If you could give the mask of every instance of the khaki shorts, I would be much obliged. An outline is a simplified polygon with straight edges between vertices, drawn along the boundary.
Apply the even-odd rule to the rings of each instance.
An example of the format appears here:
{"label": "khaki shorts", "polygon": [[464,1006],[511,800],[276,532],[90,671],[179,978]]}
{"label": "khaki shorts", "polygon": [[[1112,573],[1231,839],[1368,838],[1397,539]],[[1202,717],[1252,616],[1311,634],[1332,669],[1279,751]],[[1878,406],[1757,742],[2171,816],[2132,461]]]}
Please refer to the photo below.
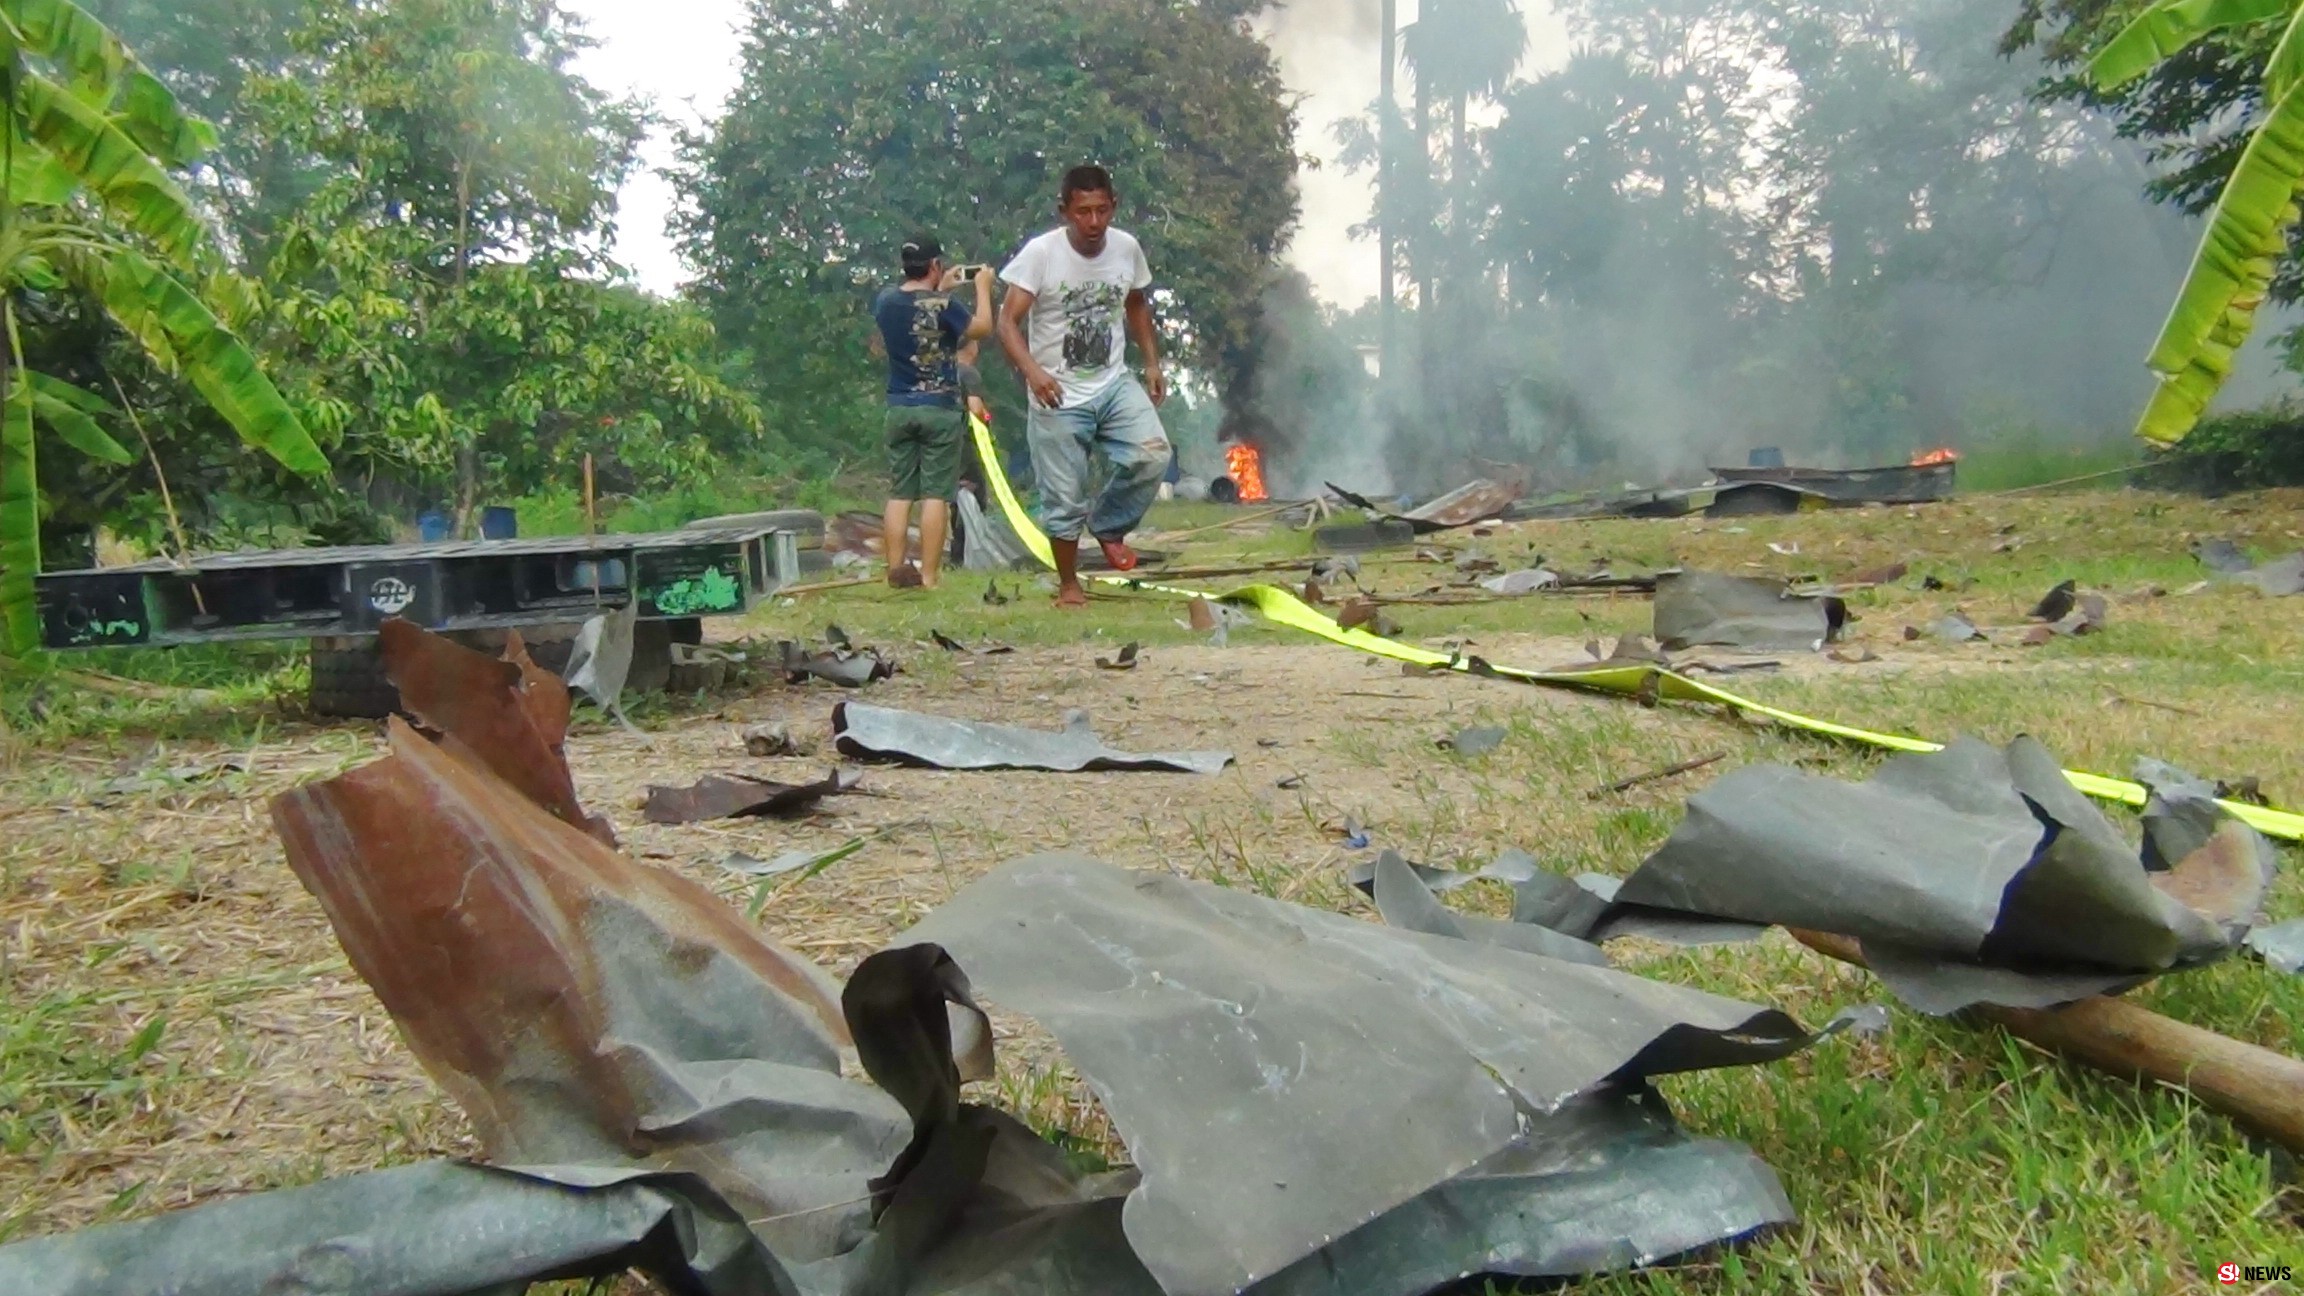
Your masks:
{"label": "khaki shorts", "polygon": [[890,457],[891,499],[906,500],[950,499],[957,489],[961,449],[966,433],[965,419],[960,410],[925,406],[889,406],[886,417],[886,442]]}

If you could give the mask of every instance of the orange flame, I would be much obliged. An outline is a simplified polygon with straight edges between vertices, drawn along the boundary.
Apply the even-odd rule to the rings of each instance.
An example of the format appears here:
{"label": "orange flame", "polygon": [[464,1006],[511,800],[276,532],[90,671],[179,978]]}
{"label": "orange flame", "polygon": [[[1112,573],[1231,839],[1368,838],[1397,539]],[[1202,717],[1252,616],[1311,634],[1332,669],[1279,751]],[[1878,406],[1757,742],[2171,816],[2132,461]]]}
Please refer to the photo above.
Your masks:
{"label": "orange flame", "polygon": [[1262,474],[1260,451],[1245,442],[1235,442],[1226,448],[1228,474],[1238,488],[1238,498],[1243,502],[1263,501],[1268,497]]}
{"label": "orange flame", "polygon": [[1950,447],[1941,447],[1915,454],[1909,461],[1910,466],[1931,466],[1956,462],[1959,457],[1958,453]]}

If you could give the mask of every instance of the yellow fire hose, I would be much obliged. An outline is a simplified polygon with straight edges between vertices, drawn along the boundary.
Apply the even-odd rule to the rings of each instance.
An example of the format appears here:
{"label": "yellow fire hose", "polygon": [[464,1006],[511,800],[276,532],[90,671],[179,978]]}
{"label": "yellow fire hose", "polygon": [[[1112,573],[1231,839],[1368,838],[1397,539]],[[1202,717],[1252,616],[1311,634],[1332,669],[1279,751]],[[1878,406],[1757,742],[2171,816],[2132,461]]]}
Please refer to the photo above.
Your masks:
{"label": "yellow fire hose", "polygon": [[[1631,696],[1652,692],[1658,699],[1711,703],[1762,716],[1789,727],[1828,737],[1900,751],[1929,752],[1943,749],[1939,743],[1832,723],[1761,703],[1653,665],[1596,665],[1588,669],[1544,672],[1473,662],[1342,626],[1285,589],[1269,585],[1250,585],[1219,593],[1168,586],[1123,574],[1090,577],[1102,583],[1184,598],[1203,598],[1251,608],[1267,619],[1370,654],[1423,666],[1471,673],[1479,670],[1524,683]],[[1043,566],[1054,567],[1049,541],[1020,505],[1004,473],[988,427],[971,415],[969,421],[981,464],[1009,526]],[[2219,804],[2264,834],[2292,841],[2304,841],[2304,814],[2223,799]],[[2081,791],[2097,798],[2141,807],[2148,791],[2136,782],[2067,769],[2064,775]]]}

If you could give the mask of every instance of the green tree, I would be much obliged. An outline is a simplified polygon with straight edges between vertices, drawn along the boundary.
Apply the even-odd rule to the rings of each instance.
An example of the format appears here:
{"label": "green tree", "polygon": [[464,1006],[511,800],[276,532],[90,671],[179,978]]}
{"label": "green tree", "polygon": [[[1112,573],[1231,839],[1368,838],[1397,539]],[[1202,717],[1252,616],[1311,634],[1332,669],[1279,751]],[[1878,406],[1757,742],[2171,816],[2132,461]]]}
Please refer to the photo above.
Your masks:
{"label": "green tree", "polygon": [[1272,55],[1245,26],[1252,0],[962,0],[927,7],[890,0],[753,0],[745,39],[743,77],[722,118],[683,146],[692,209],[681,226],[684,251],[700,272],[699,292],[726,336],[749,354],[771,426],[809,427],[826,453],[866,443],[874,404],[862,320],[871,285],[887,281],[901,240],[918,227],[936,230],[948,252],[970,260],[999,260],[1052,221],[1056,185],[1070,164],[1096,160],[1112,170],[1122,194],[1122,224],[1144,238],[1159,281],[1155,296],[1165,334],[1182,364],[1215,373],[1226,387],[1247,355],[1258,302],[1297,215],[1290,115]]}
{"label": "green tree", "polygon": [[[2274,288],[2280,262],[2291,254],[2304,178],[2304,16],[2304,10],[2285,0],[2159,0],[2131,18],[2089,60],[2085,74],[2096,91],[2116,92],[2163,68],[2173,80],[2186,80],[2185,49],[2209,35],[2240,28],[2279,32],[2263,61],[2255,114],[2242,147],[2218,187],[2198,253],[2146,363],[2160,380],[2137,425],[2137,435],[2159,448],[2175,445],[2194,427],[2229,374],[2237,352],[2252,330],[2257,309]],[[2221,76],[2208,82],[2222,90]]]}
{"label": "green tree", "polygon": [[41,496],[37,475],[35,422],[84,453],[122,465],[133,458],[92,417],[111,412],[100,398],[26,367],[18,301],[77,291],[96,303],[165,368],[179,372],[242,437],[299,473],[326,473],[326,459],[248,351],[184,280],[209,250],[208,235],[191,201],[167,170],[196,158],[214,143],[212,128],[189,115],[109,30],[67,0],[0,1],[8,123],[0,148],[0,320],[7,334],[0,397],[0,609],[8,651],[22,652],[38,644],[32,582],[39,565]]}

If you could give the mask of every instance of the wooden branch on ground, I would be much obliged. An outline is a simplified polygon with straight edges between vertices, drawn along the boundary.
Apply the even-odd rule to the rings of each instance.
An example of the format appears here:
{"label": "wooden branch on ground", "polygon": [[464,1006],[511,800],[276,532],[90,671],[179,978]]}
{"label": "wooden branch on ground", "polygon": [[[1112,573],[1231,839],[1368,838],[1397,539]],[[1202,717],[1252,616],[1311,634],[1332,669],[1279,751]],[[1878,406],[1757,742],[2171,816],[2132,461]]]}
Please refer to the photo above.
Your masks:
{"label": "wooden branch on ground", "polygon": [[1626,791],[1633,788],[1702,769],[1726,759],[1728,752],[1717,752],[1708,755],[1629,777],[1589,792],[1588,797],[1595,799],[1604,795]]}
{"label": "wooden branch on ground", "polygon": [[[2126,1078],[2152,1081],[2174,1087],[2294,1151],[2304,1151],[2304,1061],[2172,1019],[2116,997],[2094,997],[2056,1009],[2036,1010],[1978,1004],[1973,1013],[2050,1052]],[[1792,937],[1823,954],[1857,966],[1866,966],[1857,941],[1841,936],[1791,928]]]}

